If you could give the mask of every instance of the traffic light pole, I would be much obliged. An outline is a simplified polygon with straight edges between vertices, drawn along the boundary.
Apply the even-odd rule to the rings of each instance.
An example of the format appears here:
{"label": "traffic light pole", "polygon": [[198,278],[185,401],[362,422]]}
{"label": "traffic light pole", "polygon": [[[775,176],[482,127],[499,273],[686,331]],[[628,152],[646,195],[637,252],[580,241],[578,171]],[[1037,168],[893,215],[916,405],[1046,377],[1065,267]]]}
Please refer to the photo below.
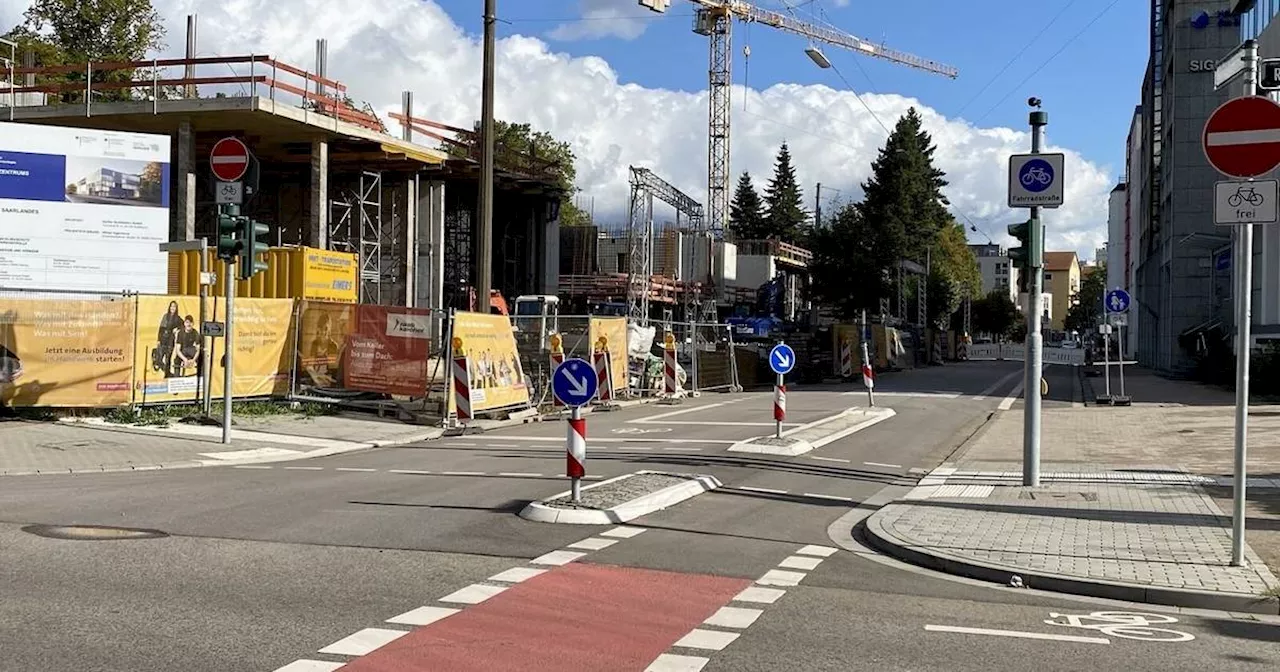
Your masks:
{"label": "traffic light pole", "polygon": [[[236,284],[236,278],[233,272],[234,257],[226,261],[224,277],[224,283],[226,292],[225,303],[224,362],[224,381],[221,443],[226,444],[231,444],[232,406],[234,333],[233,320],[234,313],[233,308]],[[239,215],[239,207],[234,205],[226,205],[226,214],[234,217]]]}
{"label": "traffic light pole", "polygon": [[[1252,269],[1253,255],[1253,223],[1245,223],[1238,226],[1237,240],[1240,244],[1237,259],[1238,276],[1236,280],[1237,295],[1236,394],[1234,445],[1234,477],[1233,500],[1232,552],[1231,566],[1245,566],[1245,524],[1246,510],[1248,409],[1250,389]],[[1256,95],[1258,59],[1257,45],[1251,41],[1246,46],[1244,57],[1245,65],[1243,72],[1244,96]]]}
{"label": "traffic light pole", "polygon": [[[1029,237],[1029,250],[1027,268],[1029,272],[1027,311],[1027,331],[1025,345],[1023,484],[1030,487],[1038,486],[1040,482],[1041,416],[1042,340],[1041,327],[1043,284],[1043,246],[1044,234],[1040,217],[1041,207],[1030,207]],[[1043,128],[1047,123],[1047,113],[1037,110],[1031,112],[1029,119],[1032,131],[1031,154],[1040,154],[1043,136]]]}

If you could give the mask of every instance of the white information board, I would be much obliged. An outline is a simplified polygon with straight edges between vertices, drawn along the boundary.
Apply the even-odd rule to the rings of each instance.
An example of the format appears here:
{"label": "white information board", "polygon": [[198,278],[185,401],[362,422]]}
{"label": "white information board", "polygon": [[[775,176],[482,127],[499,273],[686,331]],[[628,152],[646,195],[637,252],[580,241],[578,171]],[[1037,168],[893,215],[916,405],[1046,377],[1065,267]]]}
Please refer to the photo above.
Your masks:
{"label": "white information board", "polygon": [[157,246],[169,239],[170,143],[169,136],[0,122],[0,287],[118,292],[127,290],[158,293],[167,291],[167,257]]}

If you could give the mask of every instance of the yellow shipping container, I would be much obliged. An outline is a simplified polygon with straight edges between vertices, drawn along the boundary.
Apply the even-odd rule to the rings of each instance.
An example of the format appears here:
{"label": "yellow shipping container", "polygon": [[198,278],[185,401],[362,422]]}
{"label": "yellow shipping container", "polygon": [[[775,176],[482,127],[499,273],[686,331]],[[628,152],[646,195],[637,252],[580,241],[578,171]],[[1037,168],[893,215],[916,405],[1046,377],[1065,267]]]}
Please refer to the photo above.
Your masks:
{"label": "yellow shipping container", "polygon": [[[304,247],[276,247],[269,249],[266,258],[268,268],[249,281],[235,280],[237,297],[308,299],[355,304],[358,300],[358,259],[357,254]],[[168,293],[178,295],[197,295],[199,291],[200,252],[195,251],[169,252]],[[216,274],[216,280],[209,293],[220,297],[225,292],[224,275],[225,265],[217,258],[216,249],[207,250],[206,268]]]}

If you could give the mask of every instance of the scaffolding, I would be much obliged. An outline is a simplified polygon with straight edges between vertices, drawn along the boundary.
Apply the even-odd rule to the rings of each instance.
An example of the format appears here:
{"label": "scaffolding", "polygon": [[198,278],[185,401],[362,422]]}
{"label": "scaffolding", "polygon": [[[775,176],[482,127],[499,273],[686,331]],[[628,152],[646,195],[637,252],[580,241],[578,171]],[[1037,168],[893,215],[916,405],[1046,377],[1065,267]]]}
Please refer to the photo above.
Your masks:
{"label": "scaffolding", "polygon": [[[649,302],[653,278],[653,246],[654,236],[653,203],[655,197],[676,209],[678,222],[680,215],[684,215],[688,230],[694,235],[692,264],[694,274],[699,274],[699,255],[704,239],[708,243],[706,253],[710,252],[708,233],[702,204],[682,192],[646,168],[630,166],[631,178],[630,217],[628,223],[628,279],[627,288],[628,316],[641,325],[648,325],[650,312]],[[692,307],[693,293],[686,293],[686,307]],[[707,270],[712,265],[708,257]]]}
{"label": "scaffolding", "polygon": [[[331,200],[327,235],[328,249],[358,253],[360,279],[359,300],[363,303],[382,303],[382,284],[396,281],[397,266],[393,263],[384,265],[383,237],[384,233],[382,174],[376,171],[362,171],[353,185],[343,191],[341,198]],[[394,253],[397,239],[393,239],[390,246]]]}

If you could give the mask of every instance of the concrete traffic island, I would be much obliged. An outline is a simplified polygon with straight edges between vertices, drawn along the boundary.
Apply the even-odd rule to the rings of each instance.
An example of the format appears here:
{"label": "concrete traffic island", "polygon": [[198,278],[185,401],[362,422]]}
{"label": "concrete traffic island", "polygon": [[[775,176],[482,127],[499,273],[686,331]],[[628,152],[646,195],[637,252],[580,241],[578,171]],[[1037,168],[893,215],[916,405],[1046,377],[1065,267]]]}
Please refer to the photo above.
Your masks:
{"label": "concrete traffic island", "polygon": [[1043,473],[1041,487],[1021,487],[1018,474],[998,464],[969,465],[963,470],[945,466],[934,471],[901,500],[883,507],[865,521],[866,539],[879,550],[904,561],[940,571],[998,583],[1098,597],[1173,606],[1268,614],[1280,614],[1280,583],[1253,550],[1247,550],[1247,566],[1231,567],[1230,521],[1197,484],[1199,476],[1162,471],[1114,470],[1082,471],[1079,463]]}
{"label": "concrete traffic island", "polygon": [[592,525],[601,525],[622,523],[664,509],[721,486],[721,482],[713,476],[649,471],[638,471],[582,487],[580,503],[571,502],[569,490],[529,504],[519,513],[520,517],[537,522]]}
{"label": "concrete traffic island", "polygon": [[845,437],[894,416],[894,409],[883,407],[854,407],[839,414],[781,432],[781,437],[773,436],[756,437],[735,443],[728,448],[729,452],[791,456],[801,455]]}

